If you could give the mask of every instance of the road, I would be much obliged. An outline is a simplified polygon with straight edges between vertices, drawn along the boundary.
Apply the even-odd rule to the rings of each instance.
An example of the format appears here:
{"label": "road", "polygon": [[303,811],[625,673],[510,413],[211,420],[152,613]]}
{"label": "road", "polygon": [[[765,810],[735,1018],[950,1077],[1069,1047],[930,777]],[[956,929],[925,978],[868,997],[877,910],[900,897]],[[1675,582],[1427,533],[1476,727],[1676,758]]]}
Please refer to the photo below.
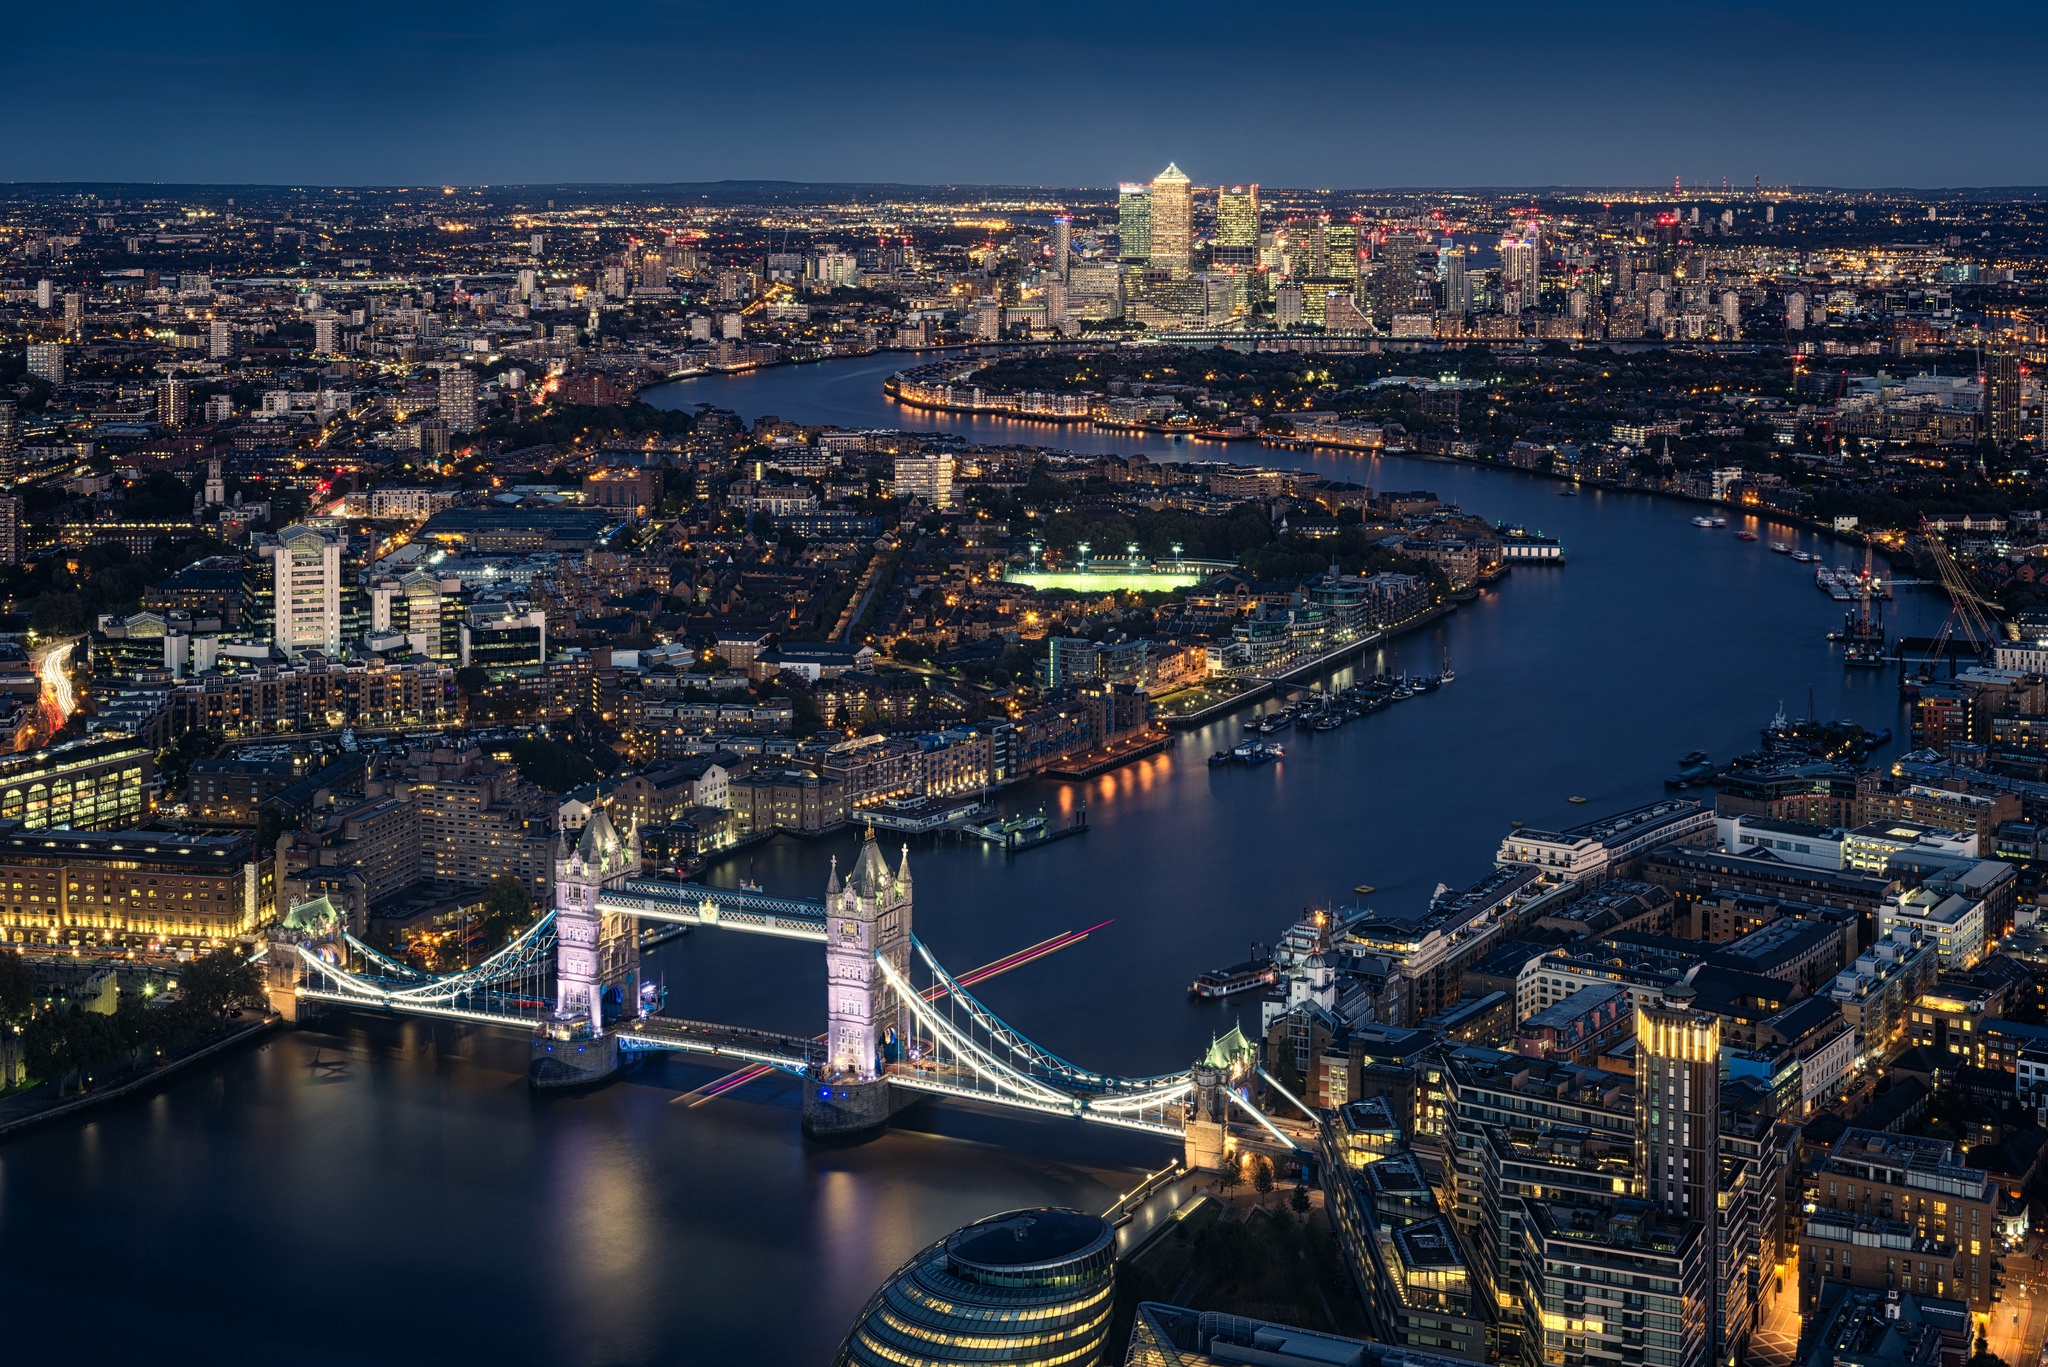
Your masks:
{"label": "road", "polygon": [[2039,1361],[2048,1328],[2048,1266],[2030,1250],[2004,1255],[2003,1289],[1992,1307],[1987,1335],[1989,1351],[2011,1367],[2032,1367]]}
{"label": "road", "polygon": [[[1779,1264],[1776,1276],[1766,1284],[1762,1310],[1745,1359],[1745,1367],[1790,1367],[1795,1358],[1802,1322],[1799,1312],[1798,1266],[1795,1259]],[[1783,1291],[1776,1289],[1782,1283]]]}

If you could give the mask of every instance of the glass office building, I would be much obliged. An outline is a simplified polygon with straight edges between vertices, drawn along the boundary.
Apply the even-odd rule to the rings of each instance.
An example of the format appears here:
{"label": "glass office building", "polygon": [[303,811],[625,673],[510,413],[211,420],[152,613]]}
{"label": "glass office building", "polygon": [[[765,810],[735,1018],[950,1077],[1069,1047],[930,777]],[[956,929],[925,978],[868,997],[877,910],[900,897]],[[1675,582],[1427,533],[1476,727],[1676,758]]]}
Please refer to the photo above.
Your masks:
{"label": "glass office building", "polygon": [[920,1252],[886,1282],[865,1307],[834,1360],[838,1367],[929,1367],[976,1363],[1040,1364],[1093,1367],[1100,1362],[1110,1324],[1114,1285],[1114,1232],[1099,1215],[1039,1207],[992,1216],[957,1231]]}

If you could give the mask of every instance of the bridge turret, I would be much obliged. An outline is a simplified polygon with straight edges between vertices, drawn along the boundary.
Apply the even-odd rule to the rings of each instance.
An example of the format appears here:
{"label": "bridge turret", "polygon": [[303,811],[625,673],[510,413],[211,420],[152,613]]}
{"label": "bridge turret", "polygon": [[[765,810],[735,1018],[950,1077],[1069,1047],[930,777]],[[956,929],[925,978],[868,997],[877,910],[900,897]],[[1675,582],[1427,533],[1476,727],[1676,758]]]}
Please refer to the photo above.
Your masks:
{"label": "bridge turret", "polygon": [[812,1135],[846,1135],[880,1127],[896,1107],[886,1076],[887,1065],[897,1058],[906,1030],[903,1005],[877,962],[885,962],[907,981],[909,968],[912,903],[907,844],[898,867],[891,871],[870,827],[854,866],[842,882],[835,861],[826,896],[826,955],[828,1010],[827,1054],[817,1086],[806,1092],[804,1127]]}
{"label": "bridge turret", "polygon": [[833,888],[827,900],[828,1071],[849,1081],[868,1082],[880,1075],[901,1033],[900,1004],[876,961],[883,958],[902,975],[908,972],[912,892],[908,876],[907,845],[900,870],[891,872],[870,828],[852,873],[839,885],[835,866]]}
{"label": "bridge turret", "polygon": [[602,807],[591,816],[572,852],[555,860],[556,1002],[552,1021],[545,1023],[537,1036],[530,1080],[537,1086],[574,1085],[609,1075],[617,1066],[616,1040],[605,1034],[605,998],[608,991],[617,990],[617,1014],[638,1010],[639,966],[637,927],[632,917],[601,910],[597,894],[641,872],[641,857],[637,829],[621,837]]}
{"label": "bridge turret", "polygon": [[1191,1170],[1219,1170],[1226,1158],[1229,1115],[1229,1088],[1248,1074],[1256,1055],[1255,1048],[1235,1025],[1228,1034],[1213,1040],[1209,1051],[1191,1068],[1191,1092],[1185,1126],[1185,1165]]}

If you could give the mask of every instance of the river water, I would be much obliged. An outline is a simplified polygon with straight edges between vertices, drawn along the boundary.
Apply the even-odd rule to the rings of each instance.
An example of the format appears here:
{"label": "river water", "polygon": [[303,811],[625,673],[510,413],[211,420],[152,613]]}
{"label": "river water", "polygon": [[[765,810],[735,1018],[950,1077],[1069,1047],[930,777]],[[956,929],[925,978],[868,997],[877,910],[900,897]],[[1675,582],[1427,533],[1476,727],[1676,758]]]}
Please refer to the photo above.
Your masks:
{"label": "river water", "polygon": [[[937,1105],[915,1109],[885,1138],[856,1148],[807,1146],[797,1134],[795,1085],[773,1079],[697,1106],[685,1094],[717,1074],[674,1060],[640,1065],[619,1083],[581,1096],[535,1097],[523,1084],[524,1042],[460,1026],[344,1018],[200,1065],[156,1092],[0,1144],[0,1316],[10,1341],[234,1363],[821,1363],[875,1284],[931,1238],[996,1209],[1044,1201],[1098,1208],[1173,1151],[1151,1139]],[[897,359],[881,357],[681,382],[648,397],[815,423],[964,430],[977,439],[1181,458],[1305,464],[1382,489],[1431,489],[1473,511],[1559,536],[1570,560],[1563,568],[1519,569],[1503,584],[1376,658],[1420,671],[1455,663],[1455,683],[1329,734],[1285,733],[1286,760],[1261,770],[1209,770],[1203,760],[1239,732],[1226,720],[1088,785],[1039,784],[1003,795],[1004,806],[1068,814],[1085,787],[1091,831],[1011,860],[977,847],[913,841],[917,931],[956,973],[1061,932],[1107,923],[1082,943],[976,988],[995,1011],[1059,1054],[1109,1072],[1176,1070],[1250,1006],[1188,1001],[1186,982],[1274,937],[1306,906],[1348,901],[1361,882],[1384,910],[1419,910],[1439,881],[1457,887],[1481,877],[1511,821],[1558,825],[1657,799],[1680,753],[1747,750],[1778,707],[1905,730],[1889,674],[1845,671],[1825,636],[1842,618],[1802,566],[1766,548],[1776,538],[1847,561],[1847,547],[1755,522],[1759,543],[1690,526],[1691,506],[1627,493],[1562,497],[1549,479],[1452,463],[1210,446],[902,411],[879,393]],[[814,948],[696,932],[652,956],[676,1014],[797,1030],[823,1025],[822,977]],[[784,840],[737,857],[711,877],[810,897],[858,851],[853,834],[810,842]],[[1902,590],[1894,629],[1932,634],[1944,609],[1926,590]]]}

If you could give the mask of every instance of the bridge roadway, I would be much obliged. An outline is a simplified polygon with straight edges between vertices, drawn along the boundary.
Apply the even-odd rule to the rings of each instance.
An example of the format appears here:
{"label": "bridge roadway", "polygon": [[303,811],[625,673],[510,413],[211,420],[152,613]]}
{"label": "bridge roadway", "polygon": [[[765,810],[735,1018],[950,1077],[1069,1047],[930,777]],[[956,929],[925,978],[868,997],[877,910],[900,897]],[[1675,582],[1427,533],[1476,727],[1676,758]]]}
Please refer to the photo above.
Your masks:
{"label": "bridge roadway", "polygon": [[826,1061],[823,1041],[756,1029],[657,1016],[652,1016],[614,1026],[621,1050],[640,1052],[660,1050],[698,1053],[768,1066],[800,1075]]}
{"label": "bridge roadway", "polygon": [[606,888],[597,894],[599,912],[628,915],[643,920],[690,926],[715,926],[738,931],[822,943],[826,938],[823,902],[777,897],[756,891],[721,889],[658,880],[628,879],[616,889]]}

